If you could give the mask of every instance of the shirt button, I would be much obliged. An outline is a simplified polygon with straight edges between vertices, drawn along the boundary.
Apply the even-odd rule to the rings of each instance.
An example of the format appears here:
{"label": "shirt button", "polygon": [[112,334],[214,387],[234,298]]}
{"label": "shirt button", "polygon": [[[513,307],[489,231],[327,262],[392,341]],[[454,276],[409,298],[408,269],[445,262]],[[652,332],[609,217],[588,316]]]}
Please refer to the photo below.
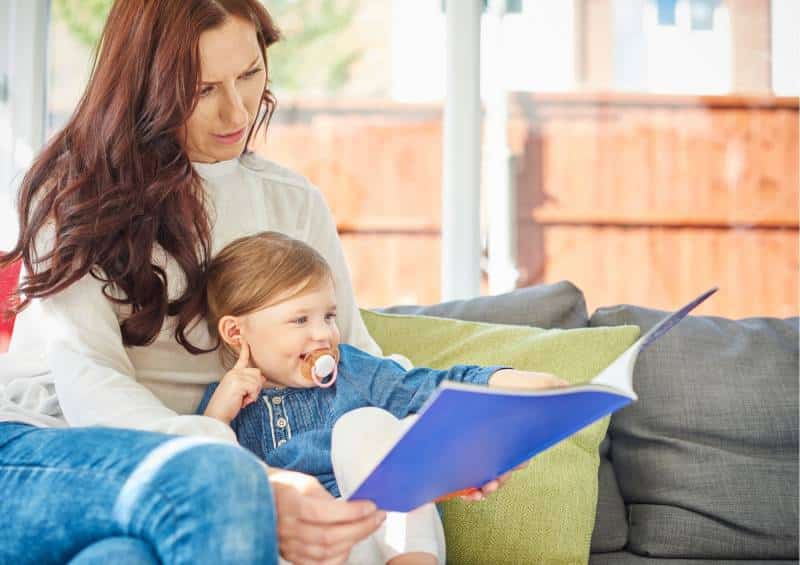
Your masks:
{"label": "shirt button", "polygon": [[285,418],[281,417],[277,419],[277,426],[282,429],[286,427],[287,426],[287,422]]}
{"label": "shirt button", "polygon": [[282,397],[278,396],[272,398],[272,403],[275,405],[280,405],[282,402]]}
{"label": "shirt button", "polygon": [[287,441],[286,439],[282,439],[280,440],[279,440],[277,445],[280,446],[285,445]]}

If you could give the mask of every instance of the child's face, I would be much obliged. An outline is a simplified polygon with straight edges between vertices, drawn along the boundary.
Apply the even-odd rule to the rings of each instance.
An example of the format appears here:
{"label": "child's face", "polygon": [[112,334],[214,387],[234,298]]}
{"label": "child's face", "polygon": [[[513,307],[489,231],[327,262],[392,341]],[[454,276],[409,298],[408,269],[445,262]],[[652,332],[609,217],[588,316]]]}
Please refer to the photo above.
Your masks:
{"label": "child's face", "polygon": [[265,378],[273,385],[306,388],[316,385],[301,374],[302,358],[310,352],[322,348],[336,348],[340,341],[340,335],[336,322],[336,297],[334,287],[331,281],[326,282],[289,299],[241,317],[241,333],[249,345],[253,365],[260,369]]}

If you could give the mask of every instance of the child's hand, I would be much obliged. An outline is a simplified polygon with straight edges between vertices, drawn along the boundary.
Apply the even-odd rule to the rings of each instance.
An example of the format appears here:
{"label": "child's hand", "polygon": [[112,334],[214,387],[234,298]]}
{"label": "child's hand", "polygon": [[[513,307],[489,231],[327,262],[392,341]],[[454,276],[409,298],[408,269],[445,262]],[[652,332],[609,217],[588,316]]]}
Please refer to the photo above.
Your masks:
{"label": "child's hand", "polygon": [[[569,385],[568,382],[551,374],[510,369],[501,369],[492,375],[488,383],[490,387],[498,387],[533,390],[565,387]],[[473,501],[484,500],[487,496],[501,488],[511,477],[513,473],[526,467],[529,462],[524,462],[523,464],[478,488],[474,492],[461,496],[462,500]]]}
{"label": "child's hand", "polygon": [[461,495],[460,498],[467,501],[477,501],[484,500],[492,493],[500,489],[511,478],[513,473],[523,469],[529,465],[527,460],[510,471],[502,475],[467,494]]}
{"label": "child's hand", "polygon": [[242,338],[239,357],[235,365],[222,379],[213,394],[205,410],[204,415],[209,416],[229,424],[234,419],[241,409],[258,400],[261,389],[266,384],[266,380],[258,369],[250,366],[250,352],[248,344]]}
{"label": "child's hand", "polygon": [[540,389],[557,388],[568,386],[568,382],[564,380],[547,373],[513,370],[515,369],[501,369],[494,373],[489,380],[489,386],[494,387],[499,387],[523,389]]}

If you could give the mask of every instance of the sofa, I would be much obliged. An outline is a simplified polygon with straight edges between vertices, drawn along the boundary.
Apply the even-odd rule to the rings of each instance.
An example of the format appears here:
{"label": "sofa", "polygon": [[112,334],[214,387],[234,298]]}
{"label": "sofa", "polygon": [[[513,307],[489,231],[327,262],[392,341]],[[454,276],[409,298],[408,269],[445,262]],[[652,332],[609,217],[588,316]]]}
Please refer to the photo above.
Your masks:
{"label": "sofa", "polygon": [[[633,381],[640,401],[613,414],[600,451],[597,504],[589,563],[593,565],[699,564],[726,563],[739,565],[798,563],[798,319],[755,318],[735,321],[717,317],[690,316],[639,357]],[[605,326],[638,325],[644,333],[665,314],[642,306],[622,305],[600,308],[589,317],[582,291],[568,281],[522,289],[506,294],[427,306],[396,306],[379,310],[386,313],[418,315],[553,329],[570,329]]]}
{"label": "sofa", "polygon": [[[798,563],[798,319],[751,318],[737,321],[718,317],[690,316],[639,357],[633,378],[639,401],[613,414],[600,452],[598,501],[589,562],[593,565],[734,563],[738,565],[762,563]],[[589,316],[582,291],[568,281],[521,289],[504,295],[449,302],[430,306],[396,306],[379,310],[385,313],[421,315],[494,323],[566,329],[637,324],[643,333],[666,313],[639,306],[621,305],[600,308]]]}

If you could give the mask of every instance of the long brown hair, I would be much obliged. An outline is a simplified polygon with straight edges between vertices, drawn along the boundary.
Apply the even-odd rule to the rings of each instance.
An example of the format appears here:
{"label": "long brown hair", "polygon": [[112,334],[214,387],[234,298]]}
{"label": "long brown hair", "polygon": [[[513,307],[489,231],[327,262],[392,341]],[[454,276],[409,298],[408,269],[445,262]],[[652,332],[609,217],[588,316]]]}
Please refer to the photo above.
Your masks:
{"label": "long brown hair", "polygon": [[225,315],[242,316],[289,299],[333,279],[332,271],[323,257],[308,244],[280,233],[268,231],[237,239],[225,246],[212,260],[207,271],[204,315],[210,335],[218,340],[223,366],[231,367],[237,355],[220,337],[218,331],[218,322]]}
{"label": "long brown hair", "polygon": [[[187,328],[197,313],[195,296],[202,292],[203,273],[210,253],[211,228],[203,197],[202,185],[183,147],[181,131],[196,105],[200,73],[199,36],[205,31],[219,26],[231,15],[253,22],[265,64],[267,48],[279,39],[279,31],[259,0],[115,0],[101,37],[88,86],[67,125],[49,141],[21,181],[18,202],[20,232],[15,247],[0,260],[0,268],[22,258],[28,275],[20,284],[15,312],[22,310],[32,298],[44,298],[56,294],[89,273],[103,283],[103,294],[110,300],[129,307],[130,314],[120,324],[124,345],[142,346],[153,342],[167,315],[178,317],[174,337],[191,353],[203,352],[186,341]],[[173,257],[186,276],[185,292],[173,302],[168,299],[166,271],[151,261],[156,244]],[[265,132],[276,102],[265,82],[259,115],[247,136],[247,149],[252,135],[266,123]],[[53,236],[43,254],[36,244],[44,235]]]}

